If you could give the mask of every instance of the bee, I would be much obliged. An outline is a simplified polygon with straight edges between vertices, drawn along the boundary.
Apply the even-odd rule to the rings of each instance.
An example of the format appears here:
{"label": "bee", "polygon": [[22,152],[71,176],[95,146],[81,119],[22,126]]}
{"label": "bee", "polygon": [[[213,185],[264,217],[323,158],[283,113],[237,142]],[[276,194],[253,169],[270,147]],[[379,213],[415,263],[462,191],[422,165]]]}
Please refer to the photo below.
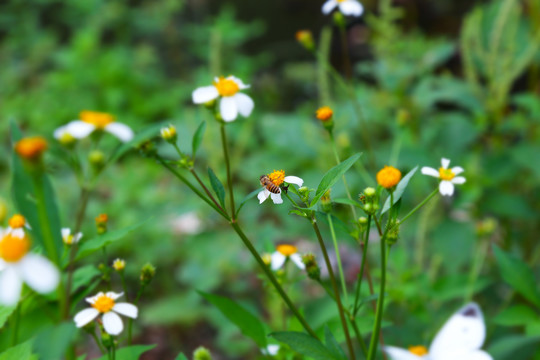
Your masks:
{"label": "bee", "polygon": [[264,187],[270,192],[275,194],[279,194],[281,191],[280,187],[274,184],[267,175],[261,175],[260,178],[260,184]]}

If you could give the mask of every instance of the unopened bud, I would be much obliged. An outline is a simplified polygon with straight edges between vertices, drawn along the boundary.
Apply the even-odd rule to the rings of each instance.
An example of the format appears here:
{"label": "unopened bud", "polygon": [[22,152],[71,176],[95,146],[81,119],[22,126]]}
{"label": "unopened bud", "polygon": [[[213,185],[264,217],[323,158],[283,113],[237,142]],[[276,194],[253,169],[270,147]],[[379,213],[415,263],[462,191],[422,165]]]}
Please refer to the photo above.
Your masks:
{"label": "unopened bud", "polygon": [[368,187],[366,189],[365,187],[363,194],[367,197],[365,198],[372,199],[376,194],[376,189],[372,187]]}
{"label": "unopened bud", "polygon": [[156,269],[152,264],[148,263],[143,266],[141,270],[140,279],[142,286],[145,286],[149,284],[154,277],[156,272]]}
{"label": "unopened bud", "polygon": [[106,214],[99,214],[95,219],[95,221],[97,229],[98,234],[103,234],[107,232],[108,215]]}
{"label": "unopened bud", "polygon": [[400,224],[399,220],[391,221],[388,225],[389,228],[386,235],[386,243],[389,245],[393,245],[397,242],[399,238]]}
{"label": "unopened bud", "polygon": [[319,108],[316,112],[316,117],[321,121],[323,125],[328,131],[332,131],[333,127],[334,127],[333,116],[333,111],[330,107],[326,106]]}
{"label": "unopened bud", "polygon": [[196,349],[193,354],[193,360],[212,360],[212,358],[211,354],[208,349],[205,348],[201,346]]}
{"label": "unopened bud", "polygon": [[313,37],[312,32],[308,30],[300,30],[296,32],[295,36],[297,41],[306,49],[312,52],[315,48],[315,43]]}
{"label": "unopened bud", "polygon": [[336,26],[344,28],[346,24],[345,18],[343,14],[339,11],[335,11],[333,15],[333,20]]}
{"label": "unopened bud", "polygon": [[69,133],[70,132],[64,131],[57,140],[63,146],[69,149],[72,149],[76,143],[77,141],[78,140]]}
{"label": "unopened bud", "polygon": [[118,258],[114,260],[112,266],[113,267],[115,271],[120,272],[124,270],[126,265],[126,264],[125,260]]}
{"label": "unopened bud", "polygon": [[271,254],[267,253],[264,253],[261,257],[265,265],[270,266],[272,259],[272,258]]}
{"label": "unopened bud", "polygon": [[298,192],[302,200],[303,201],[307,203],[309,199],[309,195],[311,191],[308,187],[304,186],[303,186],[298,189]]}
{"label": "unopened bud", "polygon": [[302,256],[302,262],[304,263],[306,272],[307,272],[308,277],[314,280],[320,280],[320,269],[316,260],[315,256],[312,254],[306,254]]}
{"label": "unopened bud", "polygon": [[161,129],[161,137],[166,141],[172,144],[175,144],[178,138],[176,128],[172,125],[167,126],[169,127],[165,127]]}
{"label": "unopened bud", "polygon": [[104,153],[98,150],[94,150],[89,153],[89,154],[88,158],[89,162],[93,169],[97,171],[101,170],[104,166],[106,162],[106,157]]}
{"label": "unopened bud", "polygon": [[325,192],[321,198],[321,202],[322,210],[326,213],[330,213],[332,210],[332,204],[330,194],[330,190],[329,190]]}

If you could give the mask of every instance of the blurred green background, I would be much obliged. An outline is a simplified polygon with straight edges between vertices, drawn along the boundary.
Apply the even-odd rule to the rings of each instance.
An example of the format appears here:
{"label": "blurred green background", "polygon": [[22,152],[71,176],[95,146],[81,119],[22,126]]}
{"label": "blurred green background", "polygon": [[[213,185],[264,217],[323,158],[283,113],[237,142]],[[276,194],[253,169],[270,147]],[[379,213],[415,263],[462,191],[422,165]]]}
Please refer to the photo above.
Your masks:
{"label": "blurred green background", "polygon": [[[503,283],[490,247],[492,242],[526,262],[538,276],[540,179],[540,1],[471,1],[406,0],[365,2],[366,12],[361,18],[347,20],[347,41],[353,65],[354,95],[362,110],[360,119],[347,95],[319,62],[295,41],[295,31],[308,28],[327,48],[328,58],[339,72],[345,72],[339,30],[319,11],[323,1],[203,1],[96,1],[7,0],[0,2],[0,133],[3,150],[0,156],[0,195],[14,214],[10,196],[10,120],[14,119],[27,135],[42,135],[52,140],[52,132],[85,109],[108,112],[137,131],[156,123],[171,123],[178,128],[181,149],[190,151],[192,134],[202,120],[209,121],[196,165],[204,174],[209,165],[221,179],[225,179],[217,125],[206,110],[191,103],[191,93],[196,87],[209,85],[213,76],[234,74],[252,86],[248,93],[256,103],[254,114],[228,125],[232,146],[235,191],[239,199],[258,187],[258,177],[277,168],[301,177],[314,189],[325,171],[335,164],[327,135],[313,115],[318,106],[331,105],[335,112],[335,133],[342,159],[361,150],[368,177],[357,166],[346,175],[354,194],[373,184],[374,173],[385,164],[395,165],[405,173],[417,165],[438,167],[442,156],[465,168],[467,181],[452,198],[442,198],[426,207],[406,227],[390,258],[389,300],[384,333],[386,343],[403,346],[428,343],[439,326],[472,292],[487,316],[488,348],[497,351],[496,359],[539,358],[540,317],[506,322],[504,310],[529,303]],[[100,213],[110,214],[110,228],[120,228],[151,219],[128,237],[108,249],[108,258],[96,255],[89,263],[110,262],[118,256],[127,259],[127,280],[135,289],[141,265],[149,261],[157,267],[157,275],[142,301],[135,342],[159,345],[143,359],[168,359],[201,345],[211,349],[217,359],[255,359],[260,351],[216,310],[198,296],[196,289],[230,296],[262,316],[278,331],[282,323],[264,308],[279,309],[279,300],[263,294],[255,264],[226,224],[155,163],[133,152],[103,175],[91,201],[84,229],[85,237],[94,235],[93,218]],[[272,251],[277,242],[296,242],[301,252],[315,251],[315,239],[301,219],[287,214],[287,206],[259,205],[254,198],[245,207],[240,218],[259,251]],[[295,298],[305,306],[306,317],[317,327],[327,322],[339,326],[336,312],[317,287],[305,280],[290,285]],[[72,226],[78,194],[76,183],[66,166],[51,154],[47,159],[65,225]],[[423,199],[435,186],[433,179],[415,175],[404,197],[403,209],[409,209]],[[359,268],[359,248],[343,230],[338,234],[351,282]],[[89,340],[81,333],[79,351],[97,354]],[[335,205],[335,214],[348,216],[347,206]],[[344,198],[344,189],[338,184],[331,195]],[[160,144],[161,153],[173,157],[172,149]],[[366,309],[365,330],[369,327],[372,314]],[[103,145],[111,151],[117,143],[112,139]],[[480,271],[477,281],[470,273]]]}

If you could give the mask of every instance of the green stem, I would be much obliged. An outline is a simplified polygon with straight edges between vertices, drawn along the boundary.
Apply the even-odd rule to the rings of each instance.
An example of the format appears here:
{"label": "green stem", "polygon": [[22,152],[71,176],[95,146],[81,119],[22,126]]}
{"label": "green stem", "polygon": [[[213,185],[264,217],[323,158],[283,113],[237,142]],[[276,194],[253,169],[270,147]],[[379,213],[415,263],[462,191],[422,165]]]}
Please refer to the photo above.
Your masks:
{"label": "green stem", "polygon": [[358,305],[359,298],[361,291],[361,287],[363,279],[365,265],[367,261],[367,257],[369,238],[370,229],[371,221],[371,215],[368,215],[367,229],[366,230],[363,244],[362,245],[362,261],[356,288],[356,292],[353,310],[353,314],[355,317],[359,308]]}
{"label": "green stem", "polygon": [[432,193],[427,196],[424,200],[409,212],[404,218],[400,220],[399,224],[401,225],[403,223],[411,216],[423,206],[440,191],[438,189],[437,187]]}
{"label": "green stem", "polygon": [[232,176],[230,168],[230,163],[227,142],[226,133],[224,123],[221,126],[221,139],[223,148],[223,152],[226,166],[228,187],[230,200],[231,214],[231,218],[232,222],[235,222],[235,205],[233,189],[232,184]]}
{"label": "green stem", "polygon": [[269,268],[264,262],[255,248],[242,230],[237,221],[233,222],[231,220],[230,224],[239,236],[243,242],[257,262],[265,274],[289,308],[299,321],[307,332],[312,336],[317,339],[319,338],[306,321],[292,302]]}
{"label": "green stem", "polygon": [[94,339],[102,354],[104,354],[106,350],[105,349],[100,341],[97,336],[94,330],[92,330],[91,335],[93,339]]}
{"label": "green stem", "polygon": [[350,79],[352,76],[352,68],[350,59],[349,50],[345,25],[344,23],[343,25],[339,26],[341,40],[342,42],[342,52],[344,69],[347,79]]}
{"label": "green stem", "polygon": [[465,296],[465,301],[467,302],[471,300],[474,294],[474,286],[477,280],[482,268],[484,260],[489,249],[489,243],[488,239],[480,239],[482,242],[479,247],[479,250],[475,252],[476,255],[473,262],[469,276],[469,280],[468,289]]}
{"label": "green stem", "polygon": [[[330,140],[332,145],[332,148],[334,153],[335,159],[338,165],[341,163],[334,137],[332,131],[329,131]],[[347,196],[349,200],[352,200],[352,198],[348,185],[345,175],[343,175],[342,178]],[[356,221],[357,219],[357,215],[355,207],[356,206],[350,205],[350,208],[353,215],[353,220]]]}
{"label": "green stem", "polygon": [[337,284],[335,278],[334,274],[327,251],[318,226],[315,218],[312,214],[311,223],[318,239],[321,250],[323,253],[324,258],[328,271],[332,286],[342,325],[346,339],[347,345],[349,352],[351,360],[355,359],[354,351],[347,323],[344,314],[344,309],[342,305]]}
{"label": "green stem", "polygon": [[343,272],[340,254],[336,236],[335,233],[331,214],[327,214],[327,217],[331,234],[336,255],[337,263],[340,276],[341,283],[342,289],[344,295],[345,303],[348,303],[348,295],[346,285],[345,277]]}

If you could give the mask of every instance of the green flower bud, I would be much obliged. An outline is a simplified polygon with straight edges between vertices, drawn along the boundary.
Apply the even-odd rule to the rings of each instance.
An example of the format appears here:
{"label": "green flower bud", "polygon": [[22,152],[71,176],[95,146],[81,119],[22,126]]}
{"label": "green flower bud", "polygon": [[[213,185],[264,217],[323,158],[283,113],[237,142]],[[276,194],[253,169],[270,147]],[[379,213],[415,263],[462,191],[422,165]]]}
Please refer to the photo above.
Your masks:
{"label": "green flower bud", "polygon": [[175,144],[178,138],[176,128],[172,125],[167,126],[169,127],[165,127],[161,129],[160,134],[161,132],[161,137],[166,141],[172,144]]}
{"label": "green flower bud", "polygon": [[363,193],[366,197],[368,199],[373,199],[376,194],[376,189],[372,187],[368,187],[366,188],[365,188]]}
{"label": "green flower bud", "polygon": [[212,360],[212,358],[211,354],[208,349],[205,348],[201,346],[194,351],[193,356],[193,360]]}
{"label": "green flower bud", "polygon": [[104,166],[106,162],[106,157],[104,153],[98,150],[94,150],[89,153],[88,160],[90,164],[95,171],[97,171],[101,170]]}
{"label": "green flower bud", "polygon": [[321,198],[321,203],[322,211],[326,213],[330,213],[332,210],[332,204],[330,194],[330,190],[326,191]]}
{"label": "green flower bud", "polygon": [[140,277],[141,285],[144,286],[148,285],[152,280],[154,278],[156,271],[156,269],[152,264],[148,263],[142,267]]}
{"label": "green flower bud", "polygon": [[335,11],[333,15],[333,19],[336,26],[344,28],[346,24],[344,15],[339,11]]}
{"label": "green flower bud", "polygon": [[317,281],[320,280],[320,269],[316,260],[315,256],[312,254],[306,254],[302,256],[302,261],[304,264],[306,268],[305,269],[309,278],[310,278]]}

